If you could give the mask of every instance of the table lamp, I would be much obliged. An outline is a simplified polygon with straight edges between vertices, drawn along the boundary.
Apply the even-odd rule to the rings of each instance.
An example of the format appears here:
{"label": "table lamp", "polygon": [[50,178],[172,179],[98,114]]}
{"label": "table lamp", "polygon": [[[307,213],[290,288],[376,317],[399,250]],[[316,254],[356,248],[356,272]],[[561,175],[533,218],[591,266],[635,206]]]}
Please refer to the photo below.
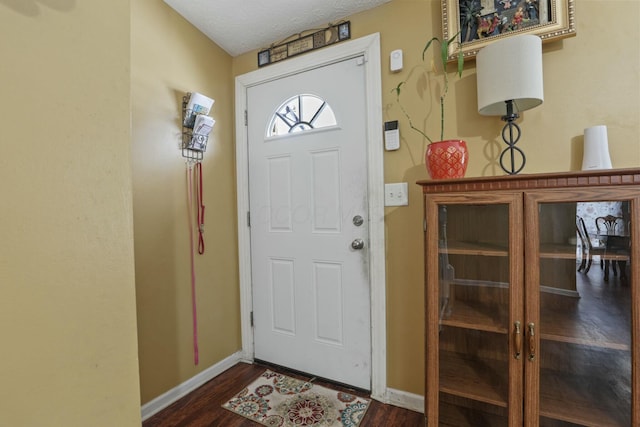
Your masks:
{"label": "table lamp", "polygon": [[[526,160],[524,152],[515,145],[521,137],[520,127],[514,122],[519,116],[519,112],[534,108],[543,102],[542,42],[538,36],[532,35],[515,35],[495,41],[480,50],[476,57],[478,112],[482,115],[499,115],[506,123],[502,132],[502,137],[507,146],[500,155],[500,165],[505,172],[511,175],[519,173],[524,167]],[[510,163],[505,165],[505,157],[508,152]],[[516,156],[521,157],[520,161],[516,163]]]}

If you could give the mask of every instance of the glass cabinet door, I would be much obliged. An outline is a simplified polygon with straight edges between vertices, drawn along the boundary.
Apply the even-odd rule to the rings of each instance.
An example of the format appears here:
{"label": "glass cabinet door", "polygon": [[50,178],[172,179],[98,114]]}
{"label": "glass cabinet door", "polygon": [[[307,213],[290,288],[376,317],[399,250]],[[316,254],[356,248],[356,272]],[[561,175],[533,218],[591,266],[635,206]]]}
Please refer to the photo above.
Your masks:
{"label": "glass cabinet door", "polygon": [[[602,198],[576,202],[561,201],[558,195],[534,195],[531,205],[527,205],[527,212],[538,217],[532,222],[537,229],[528,254],[535,254],[536,260],[526,258],[524,264],[535,261],[538,266],[527,273],[526,290],[534,296],[525,299],[526,321],[525,388],[528,419],[536,418],[526,424],[547,427],[590,426],[632,426],[632,281],[638,277],[631,272],[631,218],[638,218],[636,207],[622,192],[607,191]],[[605,216],[617,224],[609,229],[599,226]]]}
{"label": "glass cabinet door", "polygon": [[522,202],[521,195],[510,195],[494,197],[479,196],[471,200],[465,197],[465,204],[452,203],[452,196],[447,197],[447,203],[435,203],[428,207],[432,216],[427,215],[428,233],[437,233],[438,239],[427,239],[428,264],[426,273],[434,276],[428,282],[427,294],[438,298],[427,298],[427,314],[432,317],[427,322],[427,358],[433,362],[427,364],[427,388],[437,387],[439,393],[431,393],[427,406],[428,425],[451,426],[495,427],[522,424],[522,393],[513,394],[509,392],[522,386],[522,371],[520,359],[522,330],[521,320],[522,293],[521,258],[512,254],[521,252],[522,238],[516,218]]}

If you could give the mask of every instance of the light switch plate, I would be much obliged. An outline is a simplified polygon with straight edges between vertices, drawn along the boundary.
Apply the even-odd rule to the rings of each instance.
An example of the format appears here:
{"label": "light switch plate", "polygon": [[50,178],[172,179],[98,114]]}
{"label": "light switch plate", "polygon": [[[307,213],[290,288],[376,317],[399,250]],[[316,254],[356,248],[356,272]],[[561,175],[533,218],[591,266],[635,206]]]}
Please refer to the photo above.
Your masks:
{"label": "light switch plate", "polygon": [[393,183],[391,184],[385,184],[385,206],[408,206],[408,183]]}

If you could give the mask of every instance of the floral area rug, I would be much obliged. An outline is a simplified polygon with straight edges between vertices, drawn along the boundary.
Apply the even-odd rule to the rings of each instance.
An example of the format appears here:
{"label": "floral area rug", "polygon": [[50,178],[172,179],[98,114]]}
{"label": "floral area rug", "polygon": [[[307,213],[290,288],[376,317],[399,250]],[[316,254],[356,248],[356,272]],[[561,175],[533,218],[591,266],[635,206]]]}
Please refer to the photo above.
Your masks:
{"label": "floral area rug", "polygon": [[358,397],[348,393],[335,391],[306,381],[296,379],[266,370],[260,377],[222,406],[229,410],[268,427],[305,427],[309,426],[320,427],[357,427],[367,411],[370,401],[369,399]]}

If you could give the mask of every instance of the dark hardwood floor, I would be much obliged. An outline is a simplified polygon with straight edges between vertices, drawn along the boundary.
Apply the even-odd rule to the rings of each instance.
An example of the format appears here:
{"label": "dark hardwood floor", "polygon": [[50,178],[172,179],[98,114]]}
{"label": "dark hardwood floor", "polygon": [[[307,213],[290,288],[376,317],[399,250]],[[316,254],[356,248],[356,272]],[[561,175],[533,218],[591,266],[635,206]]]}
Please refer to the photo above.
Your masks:
{"label": "dark hardwood floor", "polygon": [[[180,426],[197,427],[203,426],[212,427],[255,427],[260,425],[221,407],[221,405],[240,391],[263,373],[265,369],[271,369],[290,376],[307,380],[311,379],[285,370],[257,364],[239,363],[173,404],[143,422],[143,427],[176,427]],[[359,427],[423,427],[425,423],[423,414],[390,405],[385,405],[373,399]],[[345,391],[359,396],[368,397],[366,393],[327,383],[320,380],[314,380],[314,383]]]}

